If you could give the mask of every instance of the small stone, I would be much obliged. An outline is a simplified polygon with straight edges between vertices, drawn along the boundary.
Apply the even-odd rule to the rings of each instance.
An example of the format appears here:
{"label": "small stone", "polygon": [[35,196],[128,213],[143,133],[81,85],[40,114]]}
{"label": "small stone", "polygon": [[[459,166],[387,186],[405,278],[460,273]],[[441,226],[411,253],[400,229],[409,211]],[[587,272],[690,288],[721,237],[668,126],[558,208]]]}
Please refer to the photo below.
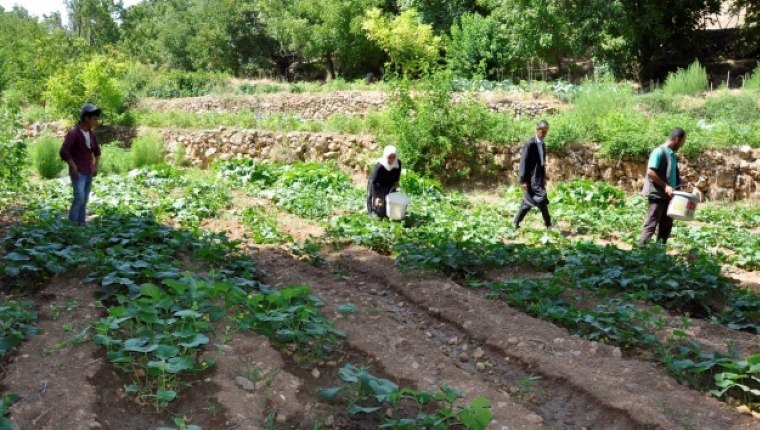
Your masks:
{"label": "small stone", "polygon": [[433,336],[431,332],[427,331],[426,333],[425,331],[425,336],[428,338],[432,338],[432,336]]}
{"label": "small stone", "polygon": [[512,395],[516,394],[521,390],[516,386],[512,385],[510,386],[509,386],[507,390],[509,394],[513,394]]}
{"label": "small stone", "polygon": [[543,423],[543,421],[544,421],[542,417],[534,413],[531,413],[526,416],[526,418],[529,423],[537,425]]}
{"label": "small stone", "polygon": [[571,353],[575,358],[576,356],[576,358],[581,356],[582,355],[581,351],[572,351]]}
{"label": "small stone", "polygon": [[312,370],[311,374],[315,379],[319,379],[321,372],[317,369],[316,368]]}
{"label": "small stone", "polygon": [[255,391],[255,384],[251,381],[248,379],[241,376],[236,376],[235,381],[240,387],[246,391]]}
{"label": "small stone", "polygon": [[393,410],[391,408],[387,408],[385,412],[386,417],[391,418],[393,418]]}
{"label": "small stone", "polygon": [[276,420],[277,423],[280,424],[285,424],[287,421],[287,416],[284,414],[278,414]]}
{"label": "small stone", "polygon": [[95,421],[93,421],[88,424],[88,428],[91,429],[98,429],[102,428],[102,426],[99,422]]}
{"label": "small stone", "polygon": [[622,352],[620,348],[619,347],[615,347],[612,352],[612,356],[616,358],[622,358]]}
{"label": "small stone", "polygon": [[480,371],[484,371],[486,368],[486,364],[482,362],[478,362],[476,365],[476,368]]}
{"label": "small stone", "polygon": [[331,415],[326,418],[325,423],[326,426],[333,426],[334,424],[334,417]]}
{"label": "small stone", "polygon": [[467,362],[469,360],[469,356],[465,352],[461,352],[459,355],[459,360],[463,362]]}
{"label": "small stone", "polygon": [[448,340],[448,344],[451,345],[456,345],[458,342],[458,338],[456,335]]}
{"label": "small stone", "polygon": [[411,367],[415,370],[419,369],[420,366],[419,363],[415,362],[414,361],[411,365]]}
{"label": "small stone", "polygon": [[134,371],[134,372],[135,377],[142,378],[140,377],[145,377],[145,371],[142,369],[139,368]]}
{"label": "small stone", "polygon": [[737,406],[736,411],[742,414],[752,415],[752,411],[745,405],[742,405],[738,407]]}
{"label": "small stone", "polygon": [[481,359],[485,354],[484,350],[482,348],[478,347],[473,351],[472,356],[476,359]]}
{"label": "small stone", "polygon": [[516,345],[520,342],[518,337],[510,337],[507,339],[507,343],[510,345]]}

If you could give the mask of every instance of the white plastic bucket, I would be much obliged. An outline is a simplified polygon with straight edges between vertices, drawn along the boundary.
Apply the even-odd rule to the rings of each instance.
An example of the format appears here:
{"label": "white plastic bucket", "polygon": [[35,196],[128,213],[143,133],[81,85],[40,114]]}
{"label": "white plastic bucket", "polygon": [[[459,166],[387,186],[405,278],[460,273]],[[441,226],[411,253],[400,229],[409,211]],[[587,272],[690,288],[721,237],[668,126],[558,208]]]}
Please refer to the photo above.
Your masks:
{"label": "white plastic bucket", "polygon": [[387,215],[390,220],[399,221],[405,217],[407,208],[411,201],[408,196],[400,192],[391,192],[386,197],[386,205]]}
{"label": "white plastic bucket", "polygon": [[699,200],[697,196],[691,193],[675,191],[668,207],[667,215],[675,220],[686,221],[690,221],[694,220],[695,214]]}

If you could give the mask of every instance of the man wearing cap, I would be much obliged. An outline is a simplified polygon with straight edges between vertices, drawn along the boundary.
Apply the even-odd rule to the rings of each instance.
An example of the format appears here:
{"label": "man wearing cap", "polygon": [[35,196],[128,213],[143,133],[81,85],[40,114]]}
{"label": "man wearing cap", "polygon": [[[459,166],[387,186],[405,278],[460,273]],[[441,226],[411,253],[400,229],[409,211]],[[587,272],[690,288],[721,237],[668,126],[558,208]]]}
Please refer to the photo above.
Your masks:
{"label": "man wearing cap", "polygon": [[68,219],[79,226],[85,226],[86,208],[92,184],[92,179],[97,173],[99,160],[101,152],[93,129],[97,126],[101,110],[91,103],[87,103],[81,108],[79,122],[66,136],[60,150],[60,157],[68,163],[73,190],[73,201],[69,212]]}

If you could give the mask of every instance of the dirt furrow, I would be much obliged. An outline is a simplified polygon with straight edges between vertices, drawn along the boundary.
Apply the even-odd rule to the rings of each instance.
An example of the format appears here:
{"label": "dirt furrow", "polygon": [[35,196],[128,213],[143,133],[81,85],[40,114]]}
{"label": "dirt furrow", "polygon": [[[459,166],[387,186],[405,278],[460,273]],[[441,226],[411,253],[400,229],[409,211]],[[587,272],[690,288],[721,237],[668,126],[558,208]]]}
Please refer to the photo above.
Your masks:
{"label": "dirt furrow", "polygon": [[593,398],[600,407],[613,408],[627,415],[641,426],[654,426],[666,428],[739,429],[757,428],[757,421],[739,414],[728,406],[712,398],[680,385],[663,370],[653,363],[623,359],[618,349],[581,339],[547,322],[530,317],[503,304],[490,301],[446,278],[433,276],[418,277],[400,273],[391,259],[362,248],[354,247],[340,253],[340,262],[351,271],[379,280],[398,293],[442,320],[456,326],[507,358],[535,366],[536,372],[563,385],[568,385]]}
{"label": "dirt furrow", "polygon": [[[225,428],[233,428],[243,430],[255,430],[267,428],[268,423],[284,423],[299,419],[307,412],[298,399],[298,395],[302,388],[303,381],[288,371],[279,351],[271,345],[269,339],[264,336],[248,332],[230,334],[230,338],[222,339],[216,338],[215,342],[225,342],[219,349],[207,352],[205,356],[215,360],[216,371],[211,378],[218,388],[214,395],[219,404],[227,411],[228,418]],[[220,334],[225,332],[224,327],[218,327],[216,331]]]}
{"label": "dirt furrow", "polygon": [[[254,255],[257,265],[270,274],[269,282],[274,285],[303,283],[311,286],[316,294],[326,302],[325,314],[336,315],[338,328],[349,332],[349,345],[376,359],[380,365],[395,377],[410,381],[420,389],[436,391],[442,383],[460,389],[468,399],[482,395],[493,401],[494,428],[539,428],[545,425],[563,428],[635,428],[638,424],[624,414],[591,404],[583,396],[573,392],[544,388],[545,383],[535,378],[529,369],[516,362],[504,361],[502,354],[493,354],[489,348],[481,348],[478,342],[460,328],[438,320],[388,288],[381,280],[333,267],[334,273],[328,268],[318,268],[296,261],[290,256],[275,248],[262,248]],[[353,303],[360,311],[342,318],[336,308],[344,303]]]}
{"label": "dirt furrow", "polygon": [[97,402],[97,387],[89,380],[106,366],[100,357],[98,345],[88,340],[80,343],[76,337],[101,315],[96,308],[89,289],[78,280],[61,278],[54,280],[39,297],[39,319],[36,325],[40,332],[26,340],[7,368],[7,372],[1,382],[6,392],[18,394],[22,398],[11,407],[11,418],[20,430],[63,429],[93,429],[104,428],[98,420]]}

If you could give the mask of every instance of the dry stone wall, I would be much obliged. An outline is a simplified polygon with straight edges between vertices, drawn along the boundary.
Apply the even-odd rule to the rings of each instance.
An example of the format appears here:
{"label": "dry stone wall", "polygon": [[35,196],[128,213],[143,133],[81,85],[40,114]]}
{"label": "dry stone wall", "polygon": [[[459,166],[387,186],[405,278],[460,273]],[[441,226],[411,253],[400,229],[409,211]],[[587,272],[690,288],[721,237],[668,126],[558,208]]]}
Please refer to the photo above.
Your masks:
{"label": "dry stone wall", "polygon": [[[322,120],[338,114],[363,117],[373,111],[380,111],[385,107],[388,95],[379,91],[338,91],[319,93],[279,93],[250,96],[211,96],[171,99],[146,99],[139,102],[135,107],[157,111],[177,111],[199,113],[251,111],[259,115],[285,114],[294,115],[307,120]],[[559,101],[535,94],[525,93],[511,94],[486,92],[478,94],[479,99],[492,111],[505,113],[520,117],[535,117],[545,114],[555,113],[562,105]],[[455,101],[461,101],[467,97],[462,95],[453,97]]]}
{"label": "dry stone wall", "polygon": [[[166,129],[157,130],[164,138],[168,151],[173,152],[180,145],[184,146],[188,163],[206,168],[213,160],[246,157],[261,161],[295,162],[299,161],[316,162],[335,160],[343,169],[363,174],[372,160],[379,156],[380,148],[374,137],[302,132],[279,132],[264,130],[245,130],[224,127],[213,130]],[[760,199],[760,150],[744,147],[709,151],[694,160],[681,158],[679,164],[683,179],[693,184],[707,200],[719,200]],[[641,189],[646,165],[645,161],[629,161],[608,159],[600,156],[597,145],[578,145],[560,153],[548,151],[548,175],[552,181],[563,181],[580,178],[610,182],[630,192],[637,192]],[[500,145],[484,143],[478,145],[478,163],[493,177],[508,183],[516,180],[522,144]],[[128,143],[138,132],[147,131],[130,128],[114,128],[100,130],[97,135],[102,142],[117,140]],[[52,124],[44,127],[34,127],[29,130],[30,137],[45,130],[62,137],[66,130],[59,125]]]}
{"label": "dry stone wall", "polygon": [[[334,160],[342,167],[357,172],[363,172],[369,163],[379,155],[380,147],[372,136],[356,136],[301,132],[280,132],[221,128],[217,130],[164,130],[163,135],[169,150],[174,150],[180,144],[185,147],[190,164],[206,167],[215,159],[229,159],[237,157],[249,157],[256,160],[293,161],[307,161],[316,162]],[[695,160],[682,159],[680,163],[683,179],[693,184],[706,199],[717,200],[760,199],[760,150],[745,147],[720,151],[709,151]],[[581,145],[559,153],[549,153],[548,164],[548,174],[551,180],[564,181],[579,178],[608,181],[630,192],[637,192],[641,189],[646,165],[644,161],[633,162],[612,160],[599,155],[598,147],[594,145]],[[508,182],[516,180],[522,144],[498,145],[485,143],[479,145],[479,162],[494,176]]]}

